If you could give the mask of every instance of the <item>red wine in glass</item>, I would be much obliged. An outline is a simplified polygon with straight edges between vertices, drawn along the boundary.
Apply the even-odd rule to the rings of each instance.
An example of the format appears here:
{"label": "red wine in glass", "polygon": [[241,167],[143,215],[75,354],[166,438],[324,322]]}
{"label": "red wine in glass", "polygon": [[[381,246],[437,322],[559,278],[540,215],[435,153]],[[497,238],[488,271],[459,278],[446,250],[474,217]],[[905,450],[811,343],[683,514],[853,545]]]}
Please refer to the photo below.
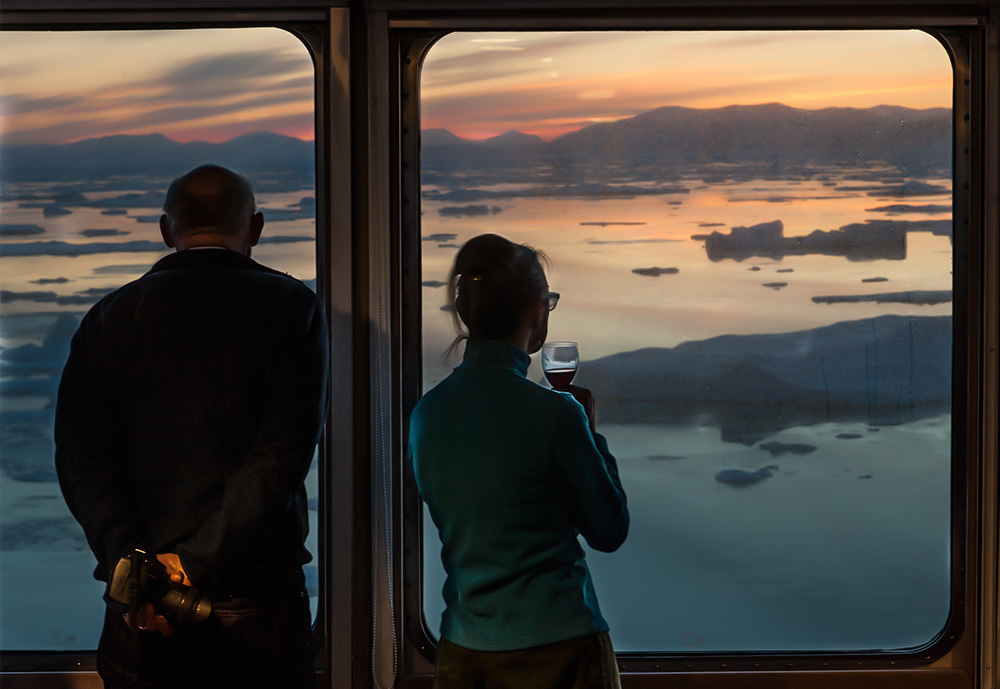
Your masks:
{"label": "red wine in glass", "polygon": [[542,369],[549,383],[554,389],[563,390],[569,387],[577,371],[579,360],[578,345],[574,342],[548,342],[543,346],[541,355]]}
{"label": "red wine in glass", "polygon": [[544,371],[545,377],[553,388],[558,389],[565,389],[570,385],[576,373],[576,368],[570,368],[566,369],[553,369]]}

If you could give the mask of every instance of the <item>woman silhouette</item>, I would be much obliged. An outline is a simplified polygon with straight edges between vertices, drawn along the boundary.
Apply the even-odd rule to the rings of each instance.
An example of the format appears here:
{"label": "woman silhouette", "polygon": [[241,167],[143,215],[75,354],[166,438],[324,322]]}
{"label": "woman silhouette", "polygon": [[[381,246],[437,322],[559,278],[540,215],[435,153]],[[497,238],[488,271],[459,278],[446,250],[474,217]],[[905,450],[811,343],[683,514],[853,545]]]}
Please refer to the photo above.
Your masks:
{"label": "woman silhouette", "polygon": [[467,688],[500,689],[619,687],[618,673],[607,624],[601,614],[578,534],[595,550],[613,552],[625,541],[630,521],[616,463],[603,437],[594,431],[592,398],[587,390],[572,385],[568,393],[546,389],[526,379],[530,353],[538,351],[546,338],[549,314],[559,296],[550,292],[538,251],[490,234],[473,238],[460,249],[448,284],[457,319],[468,328],[464,360],[447,379],[423,396],[410,418],[409,453],[418,486],[440,535],[446,580],[434,686],[438,689]]}

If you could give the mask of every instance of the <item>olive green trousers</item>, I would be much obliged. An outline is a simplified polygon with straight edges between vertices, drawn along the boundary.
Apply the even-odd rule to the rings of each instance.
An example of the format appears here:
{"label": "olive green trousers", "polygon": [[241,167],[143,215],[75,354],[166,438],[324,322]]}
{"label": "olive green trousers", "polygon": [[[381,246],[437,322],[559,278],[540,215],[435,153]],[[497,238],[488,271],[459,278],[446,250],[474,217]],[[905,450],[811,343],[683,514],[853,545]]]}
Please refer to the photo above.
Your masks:
{"label": "olive green trousers", "polygon": [[434,689],[620,689],[618,670],[613,648],[608,632],[587,635],[547,645],[509,651],[494,652],[470,650],[454,644],[443,638],[438,645]]}

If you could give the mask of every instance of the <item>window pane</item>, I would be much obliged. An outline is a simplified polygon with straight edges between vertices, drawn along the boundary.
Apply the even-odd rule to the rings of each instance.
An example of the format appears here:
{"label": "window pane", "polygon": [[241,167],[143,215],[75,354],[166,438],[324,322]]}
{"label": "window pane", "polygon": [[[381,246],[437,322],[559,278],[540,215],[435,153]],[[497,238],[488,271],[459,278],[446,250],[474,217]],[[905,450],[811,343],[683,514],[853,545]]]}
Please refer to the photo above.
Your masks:
{"label": "window pane", "polygon": [[[235,169],[252,179],[268,225],[253,257],[316,286],[313,128],[313,65],[306,47],[285,31],[265,29],[51,33],[7,32],[0,44],[0,83],[2,120],[0,198],[0,445],[0,616],[0,648],[7,650],[71,650],[96,648],[103,617],[103,584],[92,579],[95,561],[79,528],[64,505],[54,473],[52,431],[55,394],[70,339],[85,311],[102,296],[142,274],[167,251],[160,241],[157,221],[169,180],[202,163],[213,162]],[[314,469],[307,485],[314,507],[317,485]],[[314,568],[309,577],[314,592],[316,579]]]}
{"label": "window pane", "polygon": [[[952,158],[952,63],[936,39],[917,31],[451,34],[433,45],[421,76],[424,390],[434,387],[458,361],[442,356],[454,337],[443,288],[458,246],[478,233],[495,232],[545,251],[551,260],[550,287],[563,295],[550,320],[549,339],[579,341],[582,360],[576,382],[594,390],[599,427],[618,459],[633,518],[629,540],[616,554],[587,553],[603,611],[617,650],[682,652],[899,650],[930,642],[946,623],[950,597]],[[439,540],[428,516],[424,536],[424,613],[436,632],[442,607]],[[528,376],[543,384],[537,361]]]}

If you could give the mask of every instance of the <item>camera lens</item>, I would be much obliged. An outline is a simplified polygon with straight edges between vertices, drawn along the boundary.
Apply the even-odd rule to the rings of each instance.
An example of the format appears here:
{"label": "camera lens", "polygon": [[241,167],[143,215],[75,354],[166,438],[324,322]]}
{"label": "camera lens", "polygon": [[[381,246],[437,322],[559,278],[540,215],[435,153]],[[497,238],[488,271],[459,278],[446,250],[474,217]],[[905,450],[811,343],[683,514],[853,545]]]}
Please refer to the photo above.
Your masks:
{"label": "camera lens", "polygon": [[187,587],[169,587],[161,600],[161,607],[173,625],[179,627],[197,624],[205,621],[211,613],[211,603],[209,597],[202,595],[194,595],[194,589]]}

